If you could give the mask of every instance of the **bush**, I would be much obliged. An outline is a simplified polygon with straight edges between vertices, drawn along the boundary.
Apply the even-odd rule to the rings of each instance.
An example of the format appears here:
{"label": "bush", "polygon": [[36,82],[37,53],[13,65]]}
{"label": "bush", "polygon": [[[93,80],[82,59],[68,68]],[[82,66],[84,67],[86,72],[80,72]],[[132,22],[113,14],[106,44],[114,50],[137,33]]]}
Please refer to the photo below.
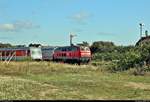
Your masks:
{"label": "bush", "polygon": [[136,76],[141,75],[139,76],[144,76],[146,73],[150,71],[150,67],[149,66],[145,66],[145,65],[141,67],[136,67],[132,70],[130,71],[131,73],[132,74]]}
{"label": "bush", "polygon": [[113,51],[115,46],[113,42],[108,42],[104,41],[106,42],[102,41],[96,41],[98,42],[94,42],[91,46],[90,48],[91,48],[92,53],[103,52],[112,52]]}
{"label": "bush", "polygon": [[142,65],[143,63],[141,59],[141,55],[140,52],[136,51],[133,50],[135,49],[131,50],[125,53],[124,54],[121,58],[120,56],[120,59],[117,63],[117,67],[118,71],[122,71],[127,70],[131,68],[135,67],[135,65],[143,66]]}
{"label": "bush", "polygon": [[[112,65],[112,68],[110,68],[111,70],[116,71],[123,71],[127,70],[131,68],[139,67],[143,67],[144,63],[148,62],[150,62],[150,45],[146,44],[142,44],[139,46],[134,46],[136,47],[131,46],[127,46],[123,47],[124,46],[119,46],[114,48],[115,50],[111,52],[107,51],[105,52],[101,52],[95,53],[93,59],[99,61],[113,61],[111,62],[115,65]],[[147,63],[149,64],[150,64],[150,63]]]}

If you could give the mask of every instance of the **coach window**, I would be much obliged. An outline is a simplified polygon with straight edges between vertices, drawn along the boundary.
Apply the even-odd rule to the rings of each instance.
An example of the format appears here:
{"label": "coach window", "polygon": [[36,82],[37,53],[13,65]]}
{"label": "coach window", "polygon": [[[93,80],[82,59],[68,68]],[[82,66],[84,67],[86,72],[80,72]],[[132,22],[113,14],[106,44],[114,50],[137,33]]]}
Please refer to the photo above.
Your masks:
{"label": "coach window", "polygon": [[10,52],[11,51],[7,51],[6,54],[6,56],[9,56]]}
{"label": "coach window", "polygon": [[5,56],[5,51],[2,51],[2,56]]}

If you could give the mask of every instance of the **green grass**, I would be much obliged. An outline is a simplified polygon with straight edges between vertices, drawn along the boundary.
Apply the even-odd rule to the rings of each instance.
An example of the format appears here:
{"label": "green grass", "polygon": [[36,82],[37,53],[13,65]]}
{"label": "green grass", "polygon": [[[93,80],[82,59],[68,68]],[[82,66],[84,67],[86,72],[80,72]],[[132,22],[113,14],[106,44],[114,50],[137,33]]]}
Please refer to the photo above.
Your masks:
{"label": "green grass", "polygon": [[46,62],[12,62],[8,65],[7,65],[2,62],[0,64],[0,99],[22,99],[31,100],[35,99],[40,100],[45,100],[54,99],[59,100],[66,99],[64,100],[71,99],[84,99],[111,100],[115,99],[120,100],[129,100],[127,99],[133,100],[150,99],[150,84],[149,75],[141,76],[137,76],[131,75],[127,72],[115,73],[110,73],[104,70],[103,69],[102,71],[103,67],[98,66],[86,65],[80,65],[82,66],[74,65],[62,64]]}

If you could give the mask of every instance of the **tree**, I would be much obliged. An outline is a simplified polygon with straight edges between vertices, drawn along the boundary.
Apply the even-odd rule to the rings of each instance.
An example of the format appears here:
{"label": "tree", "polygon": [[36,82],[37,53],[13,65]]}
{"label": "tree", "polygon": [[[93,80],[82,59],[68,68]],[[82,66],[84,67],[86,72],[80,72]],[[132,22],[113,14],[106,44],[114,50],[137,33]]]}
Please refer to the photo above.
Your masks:
{"label": "tree", "polygon": [[7,48],[12,47],[12,45],[8,43],[6,44],[0,43],[0,48]]}
{"label": "tree", "polygon": [[88,46],[89,47],[90,46],[88,42],[84,41],[83,42],[76,45],[83,46]]}
{"label": "tree", "polygon": [[92,53],[101,52],[109,52],[113,51],[113,50],[115,46],[113,42],[101,41],[96,41],[98,42],[94,42],[91,46],[91,49]]}
{"label": "tree", "polygon": [[29,47],[38,47],[42,45],[40,44],[31,44],[33,43],[29,44]]}

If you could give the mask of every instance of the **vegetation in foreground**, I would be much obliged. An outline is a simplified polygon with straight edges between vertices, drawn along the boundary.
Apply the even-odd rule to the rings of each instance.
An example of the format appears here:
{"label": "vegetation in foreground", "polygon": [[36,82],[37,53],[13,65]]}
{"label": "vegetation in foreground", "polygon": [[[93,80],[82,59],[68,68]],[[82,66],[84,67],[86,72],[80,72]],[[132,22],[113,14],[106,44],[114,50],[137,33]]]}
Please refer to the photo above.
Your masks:
{"label": "vegetation in foreground", "polygon": [[103,66],[81,65],[82,66],[74,65],[62,64],[47,62],[11,62],[11,63],[7,65],[2,62],[0,64],[0,99],[24,99],[28,100],[35,99],[39,100],[50,99],[55,99],[59,100],[64,99],[96,99],[100,100],[107,99],[105,100],[112,99],[146,99],[150,99],[150,85],[149,74],[148,74],[144,76],[138,76],[130,75],[130,71],[128,72],[110,73],[102,69],[108,65],[110,64],[103,64],[106,62],[102,62]]}

